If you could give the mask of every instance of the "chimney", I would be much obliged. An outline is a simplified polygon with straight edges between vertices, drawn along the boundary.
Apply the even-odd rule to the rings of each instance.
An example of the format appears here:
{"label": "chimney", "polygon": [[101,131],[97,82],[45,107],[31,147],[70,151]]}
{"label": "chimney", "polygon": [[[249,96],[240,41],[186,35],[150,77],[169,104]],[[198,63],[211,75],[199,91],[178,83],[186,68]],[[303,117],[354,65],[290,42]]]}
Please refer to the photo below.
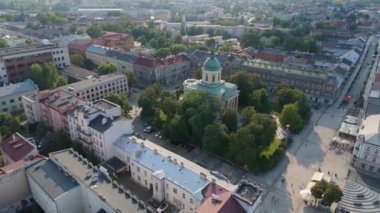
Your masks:
{"label": "chimney", "polygon": [[108,120],[104,117],[103,119],[102,117],[102,125],[105,125],[107,121]]}

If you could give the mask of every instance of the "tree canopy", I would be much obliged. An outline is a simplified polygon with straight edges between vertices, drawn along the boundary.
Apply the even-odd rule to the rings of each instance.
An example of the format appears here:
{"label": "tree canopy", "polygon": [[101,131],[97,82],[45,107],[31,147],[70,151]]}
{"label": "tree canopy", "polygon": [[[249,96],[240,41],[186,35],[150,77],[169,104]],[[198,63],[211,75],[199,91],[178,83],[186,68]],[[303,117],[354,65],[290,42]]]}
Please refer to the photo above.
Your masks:
{"label": "tree canopy", "polygon": [[97,38],[101,36],[102,34],[102,28],[98,25],[92,25],[91,27],[86,30],[88,31],[86,31],[88,35],[92,38]]}
{"label": "tree canopy", "polygon": [[4,39],[0,39],[0,48],[9,47],[8,42]]}
{"label": "tree canopy", "polygon": [[113,93],[111,93],[104,98],[114,103],[119,105],[121,107],[123,116],[125,117],[129,117],[128,115],[129,111],[133,108],[128,104],[128,100],[127,97],[123,94]]}
{"label": "tree canopy", "polygon": [[227,107],[223,110],[222,119],[222,123],[225,124],[228,130],[228,132],[234,132],[237,130],[238,126],[238,122],[237,113],[236,109],[231,108]]}
{"label": "tree canopy", "polygon": [[237,85],[238,89],[240,90],[239,97],[239,105],[244,106],[251,105],[252,103],[252,94],[253,90],[263,88],[265,87],[259,76],[254,74],[249,73],[245,71],[239,71],[234,74],[230,76],[230,78],[226,81],[228,81]]}
{"label": "tree canopy", "polygon": [[29,74],[29,78],[34,81],[35,84],[37,84],[40,90],[54,89],[54,88],[67,84],[67,80],[62,76],[58,73],[58,71],[53,63],[45,63],[44,65],[34,64],[31,66],[31,70]]}
{"label": "tree canopy", "polygon": [[138,101],[138,105],[142,108],[141,114],[144,119],[153,120],[157,109],[159,105],[159,99],[161,95],[162,91],[162,90],[161,86],[157,83],[146,88],[141,94]]}
{"label": "tree canopy", "polygon": [[332,182],[326,182],[325,180],[321,180],[323,181],[318,182],[311,188],[311,192],[314,197],[318,199],[321,199],[321,204],[325,206],[331,206],[332,203],[338,203],[341,199],[343,195],[342,191],[336,183]]}
{"label": "tree canopy", "polygon": [[0,136],[5,138],[17,131],[18,131],[19,127],[19,123],[20,123],[18,119],[7,112],[0,112]]}
{"label": "tree canopy", "polygon": [[210,152],[220,156],[224,156],[227,154],[228,148],[228,142],[229,140],[225,125],[221,124],[214,123],[206,126],[204,132],[202,139],[202,144],[204,149]]}
{"label": "tree canopy", "polygon": [[301,116],[300,116],[297,104],[293,103],[291,104],[286,104],[283,108],[280,115],[280,121],[282,125],[290,125],[290,130],[294,132],[297,132],[301,130],[303,126],[303,121]]}
{"label": "tree canopy", "polygon": [[83,56],[78,54],[72,54],[71,56],[70,54],[70,59],[71,63],[75,65],[80,67],[84,67],[84,60],[85,60]]}
{"label": "tree canopy", "polygon": [[110,63],[106,62],[107,63],[103,63],[98,66],[96,70],[97,72],[98,73],[102,75],[107,74],[113,73],[117,71],[117,67],[114,63]]}

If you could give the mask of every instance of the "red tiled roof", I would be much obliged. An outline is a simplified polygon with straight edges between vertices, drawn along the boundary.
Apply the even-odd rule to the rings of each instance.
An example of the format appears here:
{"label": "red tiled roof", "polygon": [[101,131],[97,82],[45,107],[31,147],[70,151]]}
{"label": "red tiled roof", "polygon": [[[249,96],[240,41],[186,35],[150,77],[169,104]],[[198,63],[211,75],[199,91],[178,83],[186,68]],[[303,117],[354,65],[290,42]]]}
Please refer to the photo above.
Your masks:
{"label": "red tiled roof", "polygon": [[31,152],[36,149],[35,145],[26,140],[23,136],[16,132],[11,136],[4,140],[1,144],[1,148],[3,153],[5,153],[14,161],[18,161],[24,159],[25,156]]}
{"label": "red tiled roof", "polygon": [[283,62],[285,57],[284,55],[280,54],[273,53],[269,52],[259,51],[253,55],[253,57],[257,57],[256,58],[268,61],[279,62]]}
{"label": "red tiled roof", "polygon": [[[202,193],[205,198],[203,202],[199,208],[197,209],[197,213],[228,213],[232,212],[237,213],[245,213],[244,209],[243,209],[240,205],[233,197],[231,192],[224,188],[216,184],[212,183],[209,184],[209,185],[205,187],[202,191]],[[213,199],[213,195],[218,197],[221,201],[216,201]]]}
{"label": "red tiled roof", "polygon": [[14,170],[24,167],[24,160],[19,160],[19,161],[9,164],[1,168],[0,169],[0,175],[6,174]]}
{"label": "red tiled roof", "polygon": [[140,57],[136,59],[135,64],[138,65],[147,67],[154,68],[162,66],[169,65],[184,61],[189,60],[186,56],[182,55],[179,55],[175,56],[162,59],[156,58]]}
{"label": "red tiled roof", "polygon": [[85,52],[86,49],[91,45],[92,41],[90,40],[78,40],[71,42],[68,46],[69,50],[76,50],[81,52]]}

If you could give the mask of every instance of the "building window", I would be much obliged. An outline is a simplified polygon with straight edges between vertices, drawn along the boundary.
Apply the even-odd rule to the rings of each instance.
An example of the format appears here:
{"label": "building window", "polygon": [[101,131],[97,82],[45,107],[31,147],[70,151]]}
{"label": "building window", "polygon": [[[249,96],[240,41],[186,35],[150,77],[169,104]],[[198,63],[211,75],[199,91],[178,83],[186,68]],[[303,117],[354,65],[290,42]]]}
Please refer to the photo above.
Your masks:
{"label": "building window", "polygon": [[372,161],[375,162],[376,162],[376,158],[373,158]]}
{"label": "building window", "polygon": [[166,188],[168,188],[168,184],[166,182]]}
{"label": "building window", "polygon": [[15,102],[14,99],[10,99],[10,103],[14,103]]}
{"label": "building window", "polygon": [[193,200],[194,199],[190,198],[190,203],[193,204]]}
{"label": "building window", "polygon": [[365,169],[365,164],[363,162],[361,165],[362,170],[363,169]]}
{"label": "building window", "polygon": [[184,198],[182,199],[185,199],[185,195],[184,192],[182,197]]}
{"label": "building window", "polygon": [[1,102],[2,105],[6,105],[6,102],[4,101]]}
{"label": "building window", "polygon": [[139,176],[137,177],[138,181],[141,181],[141,177]]}
{"label": "building window", "polygon": [[147,172],[145,170],[144,172],[144,176],[146,177],[147,176]]}
{"label": "building window", "polygon": [[205,80],[208,81],[208,74],[205,74]]}
{"label": "building window", "polygon": [[158,191],[158,183],[155,183],[155,191]]}
{"label": "building window", "polygon": [[212,78],[212,82],[215,82],[215,75],[213,73]]}
{"label": "building window", "polygon": [[369,169],[371,171],[375,170],[374,169],[374,166],[370,166]]}
{"label": "building window", "polygon": [[22,97],[18,97],[18,100],[21,101],[22,99]]}
{"label": "building window", "polygon": [[136,167],[138,172],[140,172],[140,168],[138,166]]}
{"label": "building window", "polygon": [[173,188],[173,193],[177,194],[177,189],[175,188]]}

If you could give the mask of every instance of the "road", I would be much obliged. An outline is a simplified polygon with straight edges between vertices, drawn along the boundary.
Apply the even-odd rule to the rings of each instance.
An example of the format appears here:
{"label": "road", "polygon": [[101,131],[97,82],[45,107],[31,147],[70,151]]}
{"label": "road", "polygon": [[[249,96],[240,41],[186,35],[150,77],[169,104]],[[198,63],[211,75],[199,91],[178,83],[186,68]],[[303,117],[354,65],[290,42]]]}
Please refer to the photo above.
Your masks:
{"label": "road", "polygon": [[[313,111],[313,115],[309,123],[301,133],[293,138],[293,144],[287,151],[286,158],[274,169],[265,175],[253,177],[257,179],[267,187],[263,195],[263,203],[260,208],[260,212],[320,212],[320,209],[306,206],[299,195],[299,191],[305,188],[313,173],[320,169],[326,173],[330,173],[334,181],[341,187],[343,187],[349,164],[351,154],[347,152],[337,153],[329,149],[329,143],[336,133],[349,108],[352,104],[338,108],[334,106],[315,111]],[[352,85],[346,87],[347,94],[353,97],[358,96],[365,83],[372,68],[372,56],[375,51],[375,48],[377,39],[374,39],[369,46],[368,53],[363,61],[363,65],[358,71],[357,77],[352,79]],[[278,199],[274,204],[272,200],[274,197]],[[285,184],[280,180],[285,177]]]}

